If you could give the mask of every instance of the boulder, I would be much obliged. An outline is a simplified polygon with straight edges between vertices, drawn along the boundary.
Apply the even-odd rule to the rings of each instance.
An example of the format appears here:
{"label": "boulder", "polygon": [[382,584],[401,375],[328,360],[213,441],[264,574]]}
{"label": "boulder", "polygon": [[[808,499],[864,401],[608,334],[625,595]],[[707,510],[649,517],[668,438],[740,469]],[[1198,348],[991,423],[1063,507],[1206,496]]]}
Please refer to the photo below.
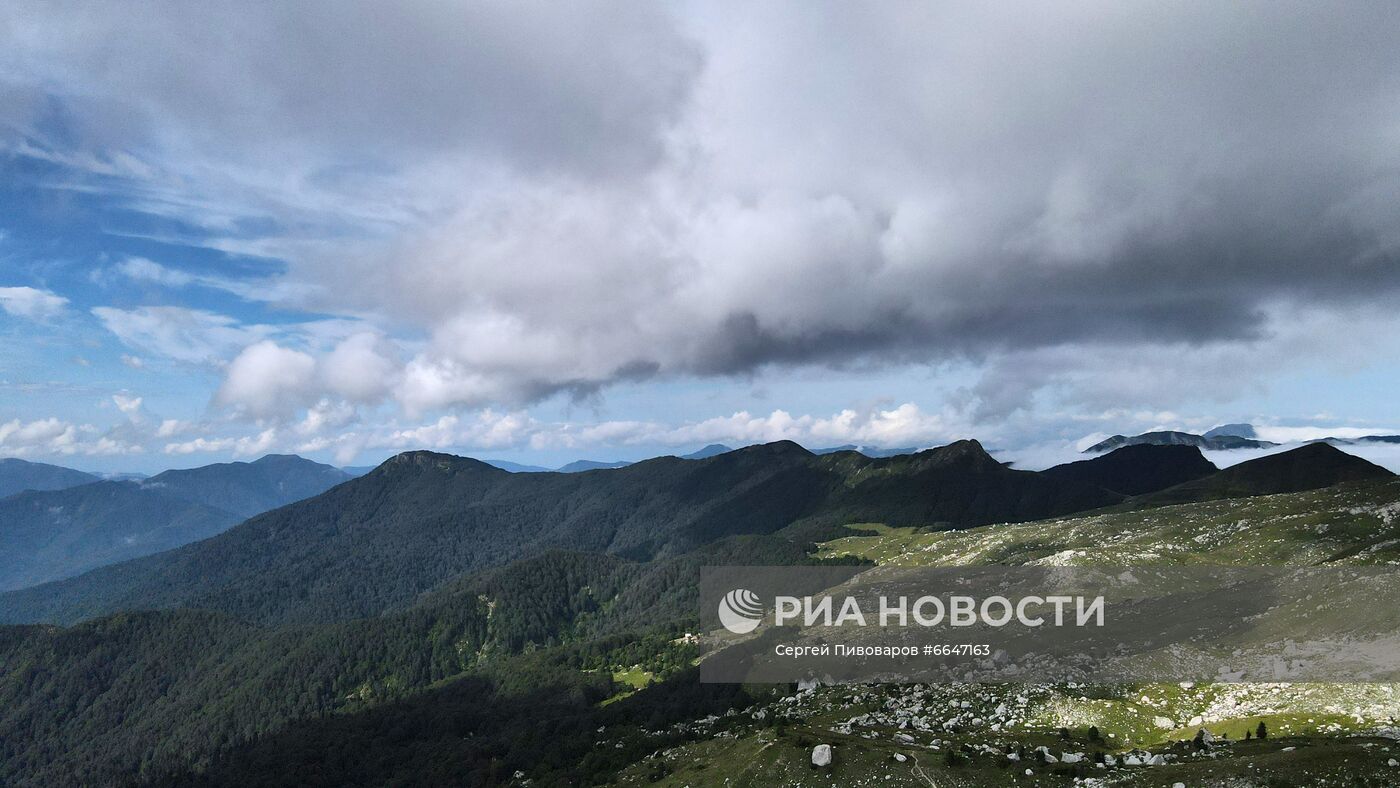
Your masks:
{"label": "boulder", "polygon": [[832,762],[833,752],[831,745],[827,744],[822,744],[815,746],[812,752],[811,761],[814,766],[821,767],[829,766]]}

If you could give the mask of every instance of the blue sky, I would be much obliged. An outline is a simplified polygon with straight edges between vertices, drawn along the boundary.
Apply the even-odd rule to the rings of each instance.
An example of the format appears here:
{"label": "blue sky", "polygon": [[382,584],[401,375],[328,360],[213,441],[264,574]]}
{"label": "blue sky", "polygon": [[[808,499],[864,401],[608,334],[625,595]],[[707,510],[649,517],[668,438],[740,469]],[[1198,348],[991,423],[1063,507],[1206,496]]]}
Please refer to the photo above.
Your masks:
{"label": "blue sky", "polygon": [[113,472],[196,465],[281,451],[352,465],[421,447],[549,465],[581,457],[618,459],[786,438],[810,445],[929,446],[968,436],[1031,464],[1070,454],[1089,436],[1249,420],[1279,438],[1400,431],[1392,400],[1400,377],[1400,101],[1394,29],[1358,9],[1323,13],[1304,6],[1184,4],[1138,16],[1080,4],[1013,14],[1003,9],[656,7],[549,8],[396,6],[343,15],[333,5],[165,7],[152,14],[18,4],[0,18],[0,454]]}

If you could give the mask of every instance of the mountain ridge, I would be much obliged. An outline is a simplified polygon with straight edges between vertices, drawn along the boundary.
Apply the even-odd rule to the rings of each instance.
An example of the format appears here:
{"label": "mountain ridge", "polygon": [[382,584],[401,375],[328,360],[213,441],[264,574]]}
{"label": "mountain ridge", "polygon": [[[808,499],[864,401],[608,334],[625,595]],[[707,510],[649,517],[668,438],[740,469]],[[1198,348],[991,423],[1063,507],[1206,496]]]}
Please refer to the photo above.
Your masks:
{"label": "mountain ridge", "polygon": [[0,595],[0,621],[71,621],[131,607],[199,606],[269,622],[323,621],[365,616],[400,607],[449,577],[554,549],[596,551],[636,560],[677,555],[723,537],[784,531],[801,540],[845,520],[959,527],[1064,514],[1119,503],[1123,496],[1089,485],[1065,483],[1003,466],[972,440],[889,459],[874,459],[852,452],[817,456],[789,440],[747,447],[701,460],[660,457],[604,473],[515,475],[474,459],[423,451],[398,454],[367,474],[312,498],[257,516],[217,536],[169,552],[103,568],[66,581]]}
{"label": "mountain ridge", "polygon": [[58,490],[99,481],[98,476],[66,467],[14,458],[0,459],[0,499],[28,490],[39,491]]}

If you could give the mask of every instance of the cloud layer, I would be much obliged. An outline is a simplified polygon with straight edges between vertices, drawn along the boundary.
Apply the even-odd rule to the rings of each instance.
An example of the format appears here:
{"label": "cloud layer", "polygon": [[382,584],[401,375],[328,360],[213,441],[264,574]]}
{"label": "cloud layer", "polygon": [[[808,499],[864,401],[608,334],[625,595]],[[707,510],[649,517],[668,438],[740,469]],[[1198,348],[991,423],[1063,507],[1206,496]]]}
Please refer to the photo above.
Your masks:
{"label": "cloud layer", "polygon": [[[282,429],[330,408],[388,406],[407,419],[458,418],[457,408],[510,412],[561,392],[582,399],[621,381],[742,376],[801,366],[972,364],[983,376],[954,407],[969,424],[1002,420],[1036,405],[1039,391],[1077,408],[1166,407],[1205,388],[1220,402],[1266,385],[1273,360],[1332,357],[1349,341],[1341,324],[1362,319],[1393,336],[1395,325],[1374,314],[1400,297],[1400,6],[1185,2],[1147,8],[1112,5],[880,5],[428,4],[169,5],[141,14],[110,6],[10,5],[0,21],[0,131],[11,150],[66,163],[132,207],[199,226],[205,245],[284,259],[287,272],[265,287],[182,272],[139,257],[120,264],[122,276],[176,290],[203,285],[284,308],[354,321],[330,339],[168,304],[96,308],[94,315],[132,350],[222,370],[217,406]],[[28,288],[4,288],[0,307],[35,318],[64,305]],[[858,434],[899,443],[904,433],[871,416]],[[726,436],[784,434],[771,424],[729,425]]]}

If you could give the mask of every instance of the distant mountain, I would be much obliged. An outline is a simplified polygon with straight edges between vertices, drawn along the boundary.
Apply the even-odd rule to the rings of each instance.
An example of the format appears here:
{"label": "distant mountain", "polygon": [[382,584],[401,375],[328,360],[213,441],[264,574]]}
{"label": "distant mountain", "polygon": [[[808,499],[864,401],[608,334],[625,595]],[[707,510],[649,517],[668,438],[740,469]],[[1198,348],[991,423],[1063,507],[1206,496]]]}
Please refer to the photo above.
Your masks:
{"label": "distant mountain", "polygon": [[488,459],[482,461],[494,467],[514,473],[523,473],[548,472],[552,470],[541,466],[522,464],[509,461]]}
{"label": "distant mountain", "polygon": [[1257,439],[1258,437],[1254,427],[1250,424],[1244,423],[1237,423],[1235,424],[1226,424],[1211,429],[1204,433],[1203,437],[1207,438],[1232,437],[1251,439]]}
{"label": "distant mountain", "polygon": [[362,476],[374,470],[375,466],[344,466],[339,469],[351,477],[357,477]]}
{"label": "distant mountain", "polygon": [[788,441],[754,446],[695,461],[663,456],[603,474],[513,474],[471,459],[423,451],[399,454],[368,475],[338,486],[316,497],[258,516],[214,538],[165,553],[99,569],[77,578],[0,596],[0,621],[71,621],[121,609],[195,606],[268,623],[315,622],[369,616],[402,607],[450,577],[556,549],[601,552],[635,560],[674,556],[732,535],[781,533],[801,544],[855,521],[950,528],[1061,515],[1118,503],[1122,496],[1097,487],[1006,468],[971,440],[896,458],[874,459],[850,452],[817,456]]}
{"label": "distant mountain", "polygon": [[1363,442],[1371,442],[1395,444],[1400,443],[1400,435],[1372,435],[1360,438],[1358,441]]}
{"label": "distant mountain", "polygon": [[15,589],[75,575],[96,567],[166,550],[218,534],[243,519],[237,514],[147,490],[134,483],[101,481],[61,490],[23,492],[0,501],[0,589]]}
{"label": "distant mountain", "polygon": [[1048,477],[1095,485],[1126,495],[1140,495],[1161,490],[1215,473],[1219,469],[1207,460],[1195,446],[1138,444],[1126,446],[1092,459],[1059,465],[1042,472]]}
{"label": "distant mountain", "polygon": [[253,462],[224,463],[185,470],[171,470],[141,481],[95,481],[64,489],[20,494],[0,500],[0,589],[14,589],[76,575],[93,568],[156,553],[213,536],[251,516],[321,493],[353,477],[337,469],[294,456],[270,455]]}
{"label": "distant mountain", "polygon": [[564,473],[575,473],[594,470],[601,470],[623,468],[635,464],[627,461],[606,462],[587,460],[577,460],[557,468],[557,472]]}
{"label": "distant mountain", "polygon": [[1227,434],[1216,435],[1211,437],[1178,431],[1157,431],[1129,437],[1121,435],[1115,435],[1086,449],[1084,453],[1100,453],[1132,445],[1179,445],[1194,446],[1203,450],[1224,450],[1248,448],[1266,448],[1278,445],[1270,442]]}
{"label": "distant mountain", "polygon": [[65,467],[10,458],[0,460],[0,499],[27,490],[43,491],[57,490],[98,481],[97,476]]}
{"label": "distant mountain", "polygon": [[816,449],[812,452],[819,455],[850,451],[856,452],[872,458],[885,458],[915,453],[920,450],[914,447],[896,448],[891,449],[854,445],[856,444],[846,444],[841,446]]}
{"label": "distant mountain", "polygon": [[154,490],[173,497],[206,505],[246,518],[320,493],[353,477],[342,470],[293,455],[268,455],[252,462],[219,463],[192,469],[165,471],[139,483],[143,489]]}
{"label": "distant mountain", "polygon": [[1211,475],[1133,499],[1124,505],[1133,509],[1223,499],[1308,491],[1347,482],[1387,480],[1396,476],[1388,470],[1343,451],[1327,443],[1319,442],[1234,465]]}
{"label": "distant mountain", "polygon": [[710,444],[697,451],[682,456],[681,459],[694,460],[704,459],[733,451],[733,449],[722,444]]}

